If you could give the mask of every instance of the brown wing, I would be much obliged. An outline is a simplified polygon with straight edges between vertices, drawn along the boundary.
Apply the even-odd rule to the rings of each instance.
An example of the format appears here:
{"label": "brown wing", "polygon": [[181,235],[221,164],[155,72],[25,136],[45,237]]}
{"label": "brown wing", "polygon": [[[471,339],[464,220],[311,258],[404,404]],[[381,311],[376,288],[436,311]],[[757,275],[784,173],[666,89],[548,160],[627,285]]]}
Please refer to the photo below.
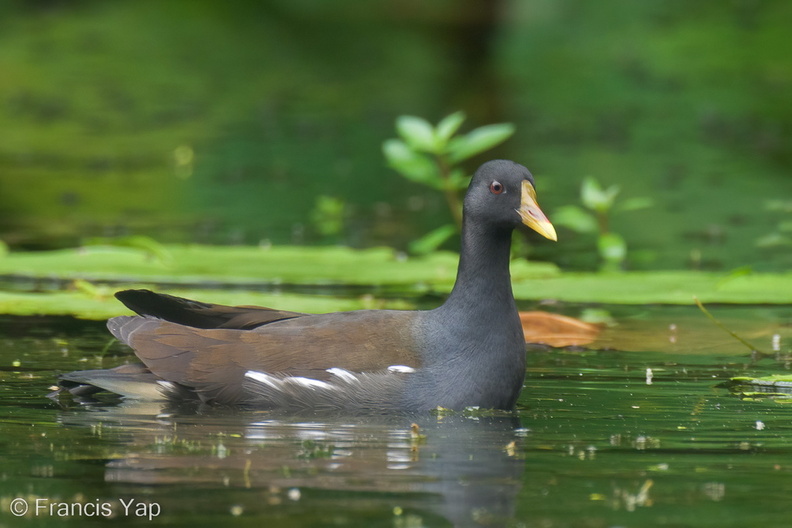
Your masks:
{"label": "brown wing", "polygon": [[110,320],[108,326],[114,335],[131,346],[144,364],[160,378],[194,388],[205,401],[232,404],[240,401],[245,372],[250,370],[292,376],[303,376],[320,380],[329,378],[327,369],[336,367],[355,372],[377,372],[393,365],[403,365],[416,368],[420,366],[414,331],[415,319],[420,312],[372,310],[304,316],[270,323],[252,330],[194,328],[148,317],[118,317]]}
{"label": "brown wing", "polygon": [[201,302],[164,294],[160,294],[147,290],[123,290],[114,295],[128,308],[141,315],[149,315],[175,323],[200,328],[225,328],[250,329],[274,322],[306,315],[301,313],[271,309],[263,307],[245,306],[227,306]]}

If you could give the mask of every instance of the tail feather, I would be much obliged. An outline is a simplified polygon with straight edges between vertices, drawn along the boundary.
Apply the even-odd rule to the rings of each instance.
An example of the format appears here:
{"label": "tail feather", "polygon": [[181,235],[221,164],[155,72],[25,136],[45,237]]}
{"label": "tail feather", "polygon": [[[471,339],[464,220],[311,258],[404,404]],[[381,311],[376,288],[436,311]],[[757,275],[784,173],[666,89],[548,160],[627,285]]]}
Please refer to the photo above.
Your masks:
{"label": "tail feather", "polygon": [[66,392],[79,397],[90,396],[101,391],[107,391],[118,394],[126,398],[144,400],[165,400],[186,389],[169,382],[165,382],[153,374],[143,364],[131,364],[109,369],[77,371],[66,374],[60,376],[59,381],[60,390],[55,393]]}
{"label": "tail feather", "polygon": [[129,315],[121,315],[107,320],[107,329],[120,341],[126,345],[132,346],[131,341],[134,334],[141,329],[146,330],[150,330],[158,326],[161,321],[153,317]]}
{"label": "tail feather", "polygon": [[205,329],[218,328],[241,329],[252,329],[272,322],[299,317],[305,314],[260,307],[238,306],[228,306],[206,303],[141,289],[119,291],[115,295],[125,306],[142,316],[151,316],[178,324]]}

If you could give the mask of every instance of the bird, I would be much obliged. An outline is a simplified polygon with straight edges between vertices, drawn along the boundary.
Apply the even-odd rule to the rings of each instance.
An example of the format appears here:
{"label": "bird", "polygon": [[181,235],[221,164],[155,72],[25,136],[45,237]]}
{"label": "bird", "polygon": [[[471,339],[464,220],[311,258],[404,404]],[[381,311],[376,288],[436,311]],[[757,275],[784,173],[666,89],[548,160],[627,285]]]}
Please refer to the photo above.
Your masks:
{"label": "bird", "polygon": [[550,240],[557,241],[555,229],[537,203],[534,179],[528,168],[509,160],[491,160],[480,166],[472,177],[464,198],[460,253],[457,276],[451,292],[440,306],[427,310],[362,310],[321,314],[308,314],[261,307],[216,305],[144,290],[117,291],[116,298],[138,315],[113,317],[106,323],[111,334],[133,349],[139,362],[110,369],[78,371],[60,375],[58,392],[83,397],[105,390],[131,399],[184,401],[189,400],[211,405],[304,411],[416,412],[440,408],[459,410],[470,407],[513,410],[525,380],[526,346],[511,285],[509,266],[512,232],[516,229],[531,229]]}

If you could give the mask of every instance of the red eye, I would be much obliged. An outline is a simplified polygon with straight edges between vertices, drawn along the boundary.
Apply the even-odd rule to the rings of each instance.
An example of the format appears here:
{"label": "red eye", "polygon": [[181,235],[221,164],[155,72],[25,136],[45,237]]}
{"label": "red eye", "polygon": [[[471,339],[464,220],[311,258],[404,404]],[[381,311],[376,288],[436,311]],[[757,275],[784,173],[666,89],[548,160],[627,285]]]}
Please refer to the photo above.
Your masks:
{"label": "red eye", "polygon": [[503,185],[499,182],[497,181],[493,181],[490,186],[490,192],[497,195],[503,193],[504,189]]}

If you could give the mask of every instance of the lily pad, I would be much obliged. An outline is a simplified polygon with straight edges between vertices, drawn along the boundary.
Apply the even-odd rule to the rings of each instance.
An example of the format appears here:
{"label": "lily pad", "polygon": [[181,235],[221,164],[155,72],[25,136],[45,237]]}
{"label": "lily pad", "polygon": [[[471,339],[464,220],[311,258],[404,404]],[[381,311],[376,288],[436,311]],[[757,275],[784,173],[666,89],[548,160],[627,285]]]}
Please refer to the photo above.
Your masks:
{"label": "lily pad", "polygon": [[722,385],[727,388],[732,392],[743,398],[771,398],[777,400],[788,400],[792,403],[792,375],[782,374],[754,378],[750,377],[734,377]]}
{"label": "lily pad", "polygon": [[[315,286],[340,285],[385,289],[410,296],[427,292],[450,293],[456,275],[458,255],[451,252],[437,252],[421,257],[409,258],[387,248],[356,250],[344,247],[223,247],[192,245],[164,245],[168,259],[155,258],[150,252],[130,247],[93,247],[44,252],[13,252],[0,258],[0,275],[32,280],[38,293],[0,292],[0,313],[19,314],[74,314],[81,317],[102,318],[119,313],[119,304],[110,296],[113,289],[143,284],[178,295],[190,289],[194,298],[222,303],[269,305],[296,311],[321,312],[361,308],[372,301],[333,298],[316,295],[286,295],[255,293],[249,291],[282,284]],[[792,304],[792,273],[766,274],[751,273],[730,275],[685,271],[606,273],[561,273],[555,265],[518,260],[511,264],[513,288],[517,300],[537,300],[550,299],[568,302],[624,304],[669,304],[692,305],[694,295],[705,303]],[[58,291],[65,284],[85,284],[112,283],[103,294],[89,287],[81,292]]]}
{"label": "lily pad", "polygon": [[524,311],[519,314],[526,342],[546,344],[554,347],[583,346],[591,343],[600,335],[601,326],[565,316],[541,311]]}
{"label": "lily pad", "polygon": [[[357,250],[339,246],[321,247],[276,246],[272,247],[177,245],[167,245],[169,260],[155,259],[147,252],[131,248],[95,246],[57,251],[12,253],[0,259],[0,274],[24,277],[99,280],[123,282],[155,282],[186,284],[217,282],[230,285],[258,283],[329,284],[414,287],[418,284],[448,292],[454,283],[459,255],[451,252],[436,252],[424,257],[408,258],[388,248]],[[517,279],[548,277],[560,273],[553,264],[519,261],[512,264],[512,276]]]}
{"label": "lily pad", "polygon": [[[166,293],[219,304],[270,306],[285,310],[312,313],[319,313],[374,308],[410,309],[411,305],[403,301],[384,301],[366,296],[350,299],[313,295],[264,293],[235,290],[196,290],[168,289]],[[108,290],[104,294],[92,295],[82,291],[64,291],[37,293],[0,291],[0,313],[18,315],[71,315],[82,319],[99,320],[130,313]]]}
{"label": "lily pad", "polygon": [[726,275],[722,274],[690,271],[656,271],[651,272],[601,273],[563,273],[541,279],[531,278],[514,278],[513,288],[517,299],[552,299],[570,302],[625,304],[672,304],[691,305],[695,296],[704,303],[785,304],[792,303],[792,273]]}

